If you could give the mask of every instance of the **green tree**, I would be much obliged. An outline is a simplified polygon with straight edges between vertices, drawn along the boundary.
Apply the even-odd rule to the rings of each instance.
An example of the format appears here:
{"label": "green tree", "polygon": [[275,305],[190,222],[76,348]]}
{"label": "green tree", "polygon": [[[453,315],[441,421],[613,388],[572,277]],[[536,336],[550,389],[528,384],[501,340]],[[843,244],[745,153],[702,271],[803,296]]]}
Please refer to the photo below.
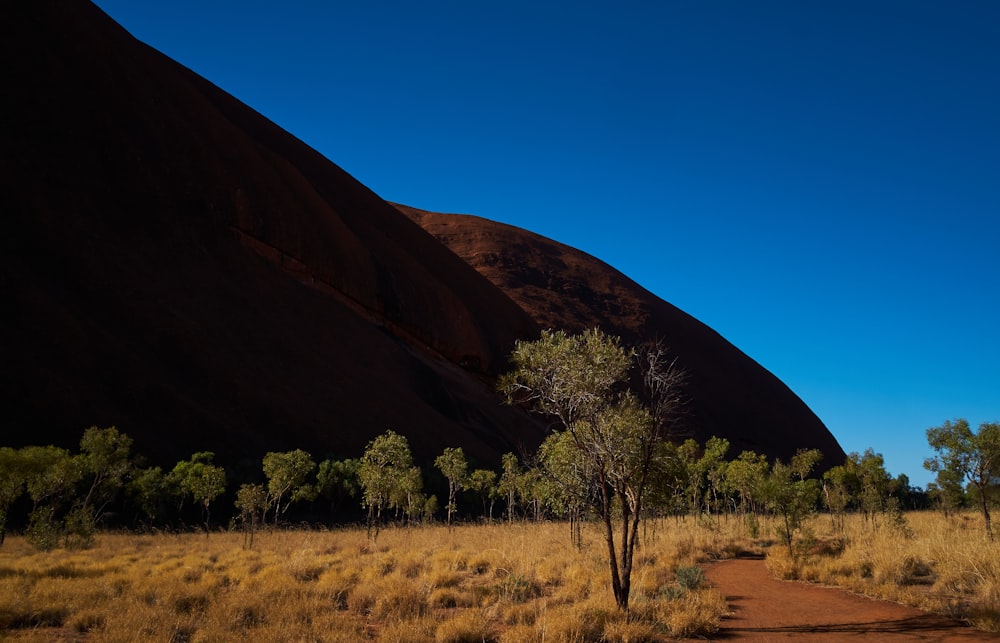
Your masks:
{"label": "green tree", "polygon": [[767,461],[766,456],[745,449],[736,460],[729,462],[725,470],[728,486],[736,495],[737,503],[737,511],[751,536],[756,538],[759,534],[759,521],[761,488],[770,468]]}
{"label": "green tree", "polygon": [[878,527],[877,514],[884,514],[890,509],[888,501],[890,489],[891,477],[885,467],[883,455],[875,452],[870,448],[859,456],[855,453],[848,454],[848,462],[858,479],[860,508],[874,529]]}
{"label": "green tree", "polygon": [[576,548],[582,546],[582,537],[581,522],[590,503],[592,477],[586,467],[586,461],[580,457],[576,443],[571,433],[567,431],[556,431],[548,436],[539,448],[538,457],[546,477],[555,484],[556,498],[563,507],[569,520],[571,541]]}
{"label": "green tree", "polygon": [[419,523],[421,519],[431,520],[438,507],[438,502],[436,496],[428,496],[423,493],[423,477],[419,466],[412,466],[405,470],[390,493],[389,508],[401,512],[404,523],[408,526],[414,523]]}
{"label": "green tree", "polygon": [[642,355],[640,375],[645,390],[654,391],[665,403],[661,406],[655,398],[645,407],[628,389],[629,373],[638,354],[621,346],[620,340],[595,329],[576,335],[547,331],[535,342],[518,342],[511,357],[515,370],[502,376],[499,385],[508,402],[526,404],[536,411],[555,418],[572,437],[579,457],[585,463],[598,495],[598,511],[603,521],[614,597],[619,608],[628,610],[632,566],[645,493],[655,467],[655,459],[675,417],[680,397],[678,391],[683,375],[673,362],[667,361],[663,350],[657,347]]}
{"label": "green tree", "polygon": [[85,546],[90,543],[98,521],[108,504],[115,499],[133,468],[131,449],[133,440],[113,426],[103,429],[93,426],[85,431],[80,442],[80,453],[76,457],[85,491],[67,518],[67,532],[78,539],[80,544]]}
{"label": "green tree", "polygon": [[183,497],[190,496],[196,504],[201,505],[207,537],[210,531],[210,504],[225,491],[226,481],[226,475],[223,468],[212,464],[214,457],[214,452],[199,452],[192,455],[191,460],[178,462],[172,471],[170,477]]}
{"label": "green tree", "polygon": [[263,459],[263,468],[267,481],[267,506],[274,508],[274,524],[277,525],[280,518],[287,510],[291,503],[315,498],[316,488],[308,482],[309,477],[317,467],[310,454],[300,449],[285,452],[268,452]]}
{"label": "green tree", "polygon": [[9,447],[0,447],[0,546],[4,542],[9,509],[13,503],[21,497],[24,492],[27,474],[24,462],[19,451]]}
{"label": "green tree", "polygon": [[390,430],[369,442],[362,456],[358,473],[358,477],[363,493],[363,502],[368,511],[368,538],[376,539],[380,528],[382,513],[389,506],[391,501],[400,497],[400,489],[412,482],[412,473],[413,461],[408,442],[404,436]]}
{"label": "green tree", "polygon": [[447,525],[451,527],[452,515],[457,510],[456,499],[457,493],[467,485],[468,463],[460,446],[456,448],[446,448],[442,454],[435,459],[435,465],[447,479],[449,487],[448,494],[447,517]]}
{"label": "green tree", "polygon": [[244,541],[243,545],[245,549],[252,549],[257,525],[264,521],[264,514],[269,503],[269,495],[267,489],[261,484],[242,484],[239,490],[234,504],[239,511],[239,517],[244,536]]}
{"label": "green tree", "polygon": [[988,537],[993,540],[988,494],[990,487],[995,486],[1000,475],[1000,423],[981,423],[977,432],[973,432],[966,419],[958,419],[953,423],[947,420],[941,427],[934,427],[927,430],[927,439],[930,446],[939,454],[926,461],[924,466],[934,472],[949,471],[953,479],[962,477],[977,490]]}
{"label": "green tree", "polygon": [[825,505],[832,513],[834,523],[839,530],[843,531],[845,524],[845,513],[855,499],[859,497],[861,484],[857,474],[856,467],[852,466],[849,458],[845,464],[835,466],[827,470],[823,475],[822,492]]}
{"label": "green tree", "polygon": [[483,505],[483,518],[491,522],[492,520],[492,514],[493,500],[496,496],[496,492],[497,476],[496,472],[488,469],[476,469],[469,474],[467,484],[468,489],[479,496]]}
{"label": "green tree", "polygon": [[346,499],[356,497],[360,490],[359,475],[361,460],[354,458],[349,458],[341,460],[329,459],[320,462],[317,477],[317,493],[327,499],[330,503],[331,516],[335,514]]}
{"label": "green tree", "polygon": [[159,466],[137,469],[133,474],[127,485],[127,493],[138,508],[152,523],[162,522],[175,495],[175,490],[171,480]]}
{"label": "green tree", "polygon": [[519,461],[516,455],[512,453],[505,453],[502,457],[502,471],[497,489],[500,496],[506,499],[507,503],[508,524],[512,524],[514,519],[518,494],[522,472]]}
{"label": "green tree", "polygon": [[26,490],[32,501],[32,506],[27,534],[28,540],[40,550],[49,550],[57,546],[59,541],[64,534],[64,525],[59,515],[64,506],[72,499],[76,485],[83,476],[79,461],[68,450],[52,446],[28,446],[19,450],[24,468]]}
{"label": "green tree", "polygon": [[817,480],[807,477],[822,458],[822,454],[817,450],[798,450],[788,465],[776,460],[763,484],[763,496],[766,506],[776,515],[783,519],[781,533],[790,555],[794,555],[793,540],[795,532],[801,528],[805,521],[815,510],[819,495],[819,484]]}
{"label": "green tree", "polygon": [[935,481],[929,484],[927,490],[928,495],[943,513],[947,517],[960,508],[963,504],[965,497],[963,486],[964,478],[960,473],[944,468],[937,470]]}

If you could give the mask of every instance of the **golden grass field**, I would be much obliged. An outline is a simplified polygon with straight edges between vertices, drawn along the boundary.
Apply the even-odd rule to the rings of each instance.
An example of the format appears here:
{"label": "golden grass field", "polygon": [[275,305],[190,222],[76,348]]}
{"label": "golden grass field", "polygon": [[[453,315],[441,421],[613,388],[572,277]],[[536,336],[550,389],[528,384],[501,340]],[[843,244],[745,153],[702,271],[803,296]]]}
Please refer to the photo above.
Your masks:
{"label": "golden grass field", "polygon": [[259,534],[253,551],[244,550],[239,533],[164,535],[100,535],[93,550],[34,552],[22,538],[9,538],[0,551],[0,626],[10,640],[49,641],[57,630],[70,641],[77,637],[90,641],[360,641],[540,641],[635,640],[712,630],[726,605],[714,590],[671,591],[675,567],[705,558],[703,552],[732,546],[718,532],[651,525],[633,575],[633,608],[628,618],[616,610],[607,578],[608,572],[596,525],[586,530],[583,549],[572,549],[567,525],[556,523],[384,529],[374,547],[363,530],[323,531],[281,531]]}
{"label": "golden grass field", "polygon": [[849,517],[843,529],[838,529],[829,516],[816,517],[811,523],[811,531],[817,535],[812,542],[800,542],[800,550],[794,560],[783,547],[770,548],[767,558],[768,566],[777,577],[804,580],[840,587],[875,598],[897,602],[933,612],[954,616],[986,631],[1000,632],[1000,540],[991,540],[986,536],[982,514],[969,512],[956,514],[948,518],[937,512],[914,512],[905,514],[905,525],[901,530],[884,525],[875,530],[858,516]]}
{"label": "golden grass field", "polygon": [[[229,532],[173,535],[100,534],[94,549],[36,552],[21,537],[11,537],[0,549],[0,639],[16,641],[443,641],[655,641],[714,632],[727,608],[721,595],[711,589],[681,589],[674,570],[747,551],[762,551],[772,540],[750,542],[735,519],[716,521],[649,521],[636,558],[630,614],[617,611],[610,591],[604,545],[596,525],[586,526],[581,550],[571,547],[567,524],[559,523],[385,529],[374,546],[361,529],[326,531],[275,531],[258,534],[253,551],[244,549],[242,534]],[[767,546],[769,565],[779,574],[846,586],[876,596],[978,618],[980,627],[996,629],[1000,581],[1000,550],[981,533],[981,525],[971,513],[947,522],[940,514],[909,514],[912,538],[902,538],[886,526],[873,533],[852,517],[842,534],[831,529],[828,516],[813,518],[806,552],[793,561],[783,546]]]}

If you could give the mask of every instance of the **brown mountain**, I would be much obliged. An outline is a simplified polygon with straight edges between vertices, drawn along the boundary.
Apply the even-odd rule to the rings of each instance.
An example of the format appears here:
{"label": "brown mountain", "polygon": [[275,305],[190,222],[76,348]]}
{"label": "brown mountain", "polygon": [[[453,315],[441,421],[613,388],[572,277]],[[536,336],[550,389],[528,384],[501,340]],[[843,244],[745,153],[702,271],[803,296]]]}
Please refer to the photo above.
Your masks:
{"label": "brown mountain", "polygon": [[653,294],[607,264],[583,252],[519,228],[468,215],[439,214],[397,204],[398,208],[478,270],[528,312],[542,327],[576,332],[597,326],[633,345],[661,339],[688,373],[689,416],[686,429],[700,442],[714,435],[729,438],[733,457],[746,448],[789,459],[799,447],[820,448],[832,465],[843,461],[844,452],[818,418],[786,385],[707,326]]}
{"label": "brown mountain", "polygon": [[[166,465],[197,450],[215,450],[223,461],[258,460],[266,450],[302,447],[316,454],[356,455],[370,438],[390,427],[409,436],[417,456],[423,460],[455,444],[482,461],[495,464],[503,452],[536,445],[544,433],[540,422],[500,403],[491,385],[516,339],[535,337],[543,325],[573,329],[599,324],[630,339],[664,335],[693,373],[699,435],[718,433],[777,455],[788,454],[789,442],[840,453],[831,435],[788,388],[714,333],[592,258],[540,237],[478,219],[413,214],[431,234],[319,154],[209,82],[139,42],[86,0],[37,0],[9,7],[0,26],[0,49],[5,85],[5,117],[0,122],[0,190],[4,227],[0,279],[7,314],[0,318],[0,387],[6,416],[4,444],[75,443],[85,426],[115,424],[135,438],[137,450]],[[480,242],[497,270],[463,261]],[[546,304],[536,299],[547,291],[558,295]],[[461,234],[441,232],[449,220]]]}
{"label": "brown mountain", "polygon": [[0,124],[0,176],[4,229],[0,273],[7,313],[0,320],[6,441],[74,443],[87,425],[115,425],[137,438],[137,450],[169,460],[206,448],[233,457],[259,458],[268,449],[303,447],[318,453],[357,454],[370,438],[390,427],[407,434],[419,455],[433,455],[445,444],[459,444],[483,460],[541,439],[536,421],[498,402],[486,375],[497,371],[515,339],[537,333],[533,320],[500,291],[424,231],[328,160],[210,83],[132,38],[94,5],[81,0],[42,0],[10,6],[0,29],[0,52],[5,82],[5,115]]}

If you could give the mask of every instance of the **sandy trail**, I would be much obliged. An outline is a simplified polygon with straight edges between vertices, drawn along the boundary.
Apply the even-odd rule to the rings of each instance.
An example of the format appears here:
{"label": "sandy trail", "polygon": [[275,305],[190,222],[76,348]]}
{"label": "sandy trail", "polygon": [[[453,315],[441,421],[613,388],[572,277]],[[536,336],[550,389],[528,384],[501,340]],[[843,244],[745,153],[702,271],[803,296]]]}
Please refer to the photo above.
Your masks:
{"label": "sandy trail", "polygon": [[868,639],[874,643],[902,641],[998,641],[1000,636],[976,630],[951,619],[893,603],[869,599],[837,589],[775,579],[766,568],[763,560],[742,558],[723,561],[706,566],[705,573],[712,586],[725,596],[733,612],[733,616],[723,619],[720,631],[710,640],[731,641],[772,641],[789,639],[832,642]]}

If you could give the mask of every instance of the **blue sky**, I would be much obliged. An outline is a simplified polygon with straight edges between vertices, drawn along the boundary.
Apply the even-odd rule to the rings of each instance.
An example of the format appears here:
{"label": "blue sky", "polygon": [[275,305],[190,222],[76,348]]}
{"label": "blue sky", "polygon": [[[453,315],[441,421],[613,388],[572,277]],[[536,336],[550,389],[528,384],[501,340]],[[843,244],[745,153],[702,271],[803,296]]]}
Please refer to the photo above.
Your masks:
{"label": "blue sky", "polygon": [[693,0],[677,2],[371,1],[97,0],[97,4],[132,34],[214,82],[314,147],[386,199],[436,211],[470,213],[526,228],[591,253],[706,323],[787,383],[822,419],[847,451],[877,450],[892,474],[904,473],[922,487],[932,478],[920,465],[929,454],[924,430],[960,416],[977,425],[1000,417],[1000,4],[991,0],[939,2],[871,0],[826,2]]}

